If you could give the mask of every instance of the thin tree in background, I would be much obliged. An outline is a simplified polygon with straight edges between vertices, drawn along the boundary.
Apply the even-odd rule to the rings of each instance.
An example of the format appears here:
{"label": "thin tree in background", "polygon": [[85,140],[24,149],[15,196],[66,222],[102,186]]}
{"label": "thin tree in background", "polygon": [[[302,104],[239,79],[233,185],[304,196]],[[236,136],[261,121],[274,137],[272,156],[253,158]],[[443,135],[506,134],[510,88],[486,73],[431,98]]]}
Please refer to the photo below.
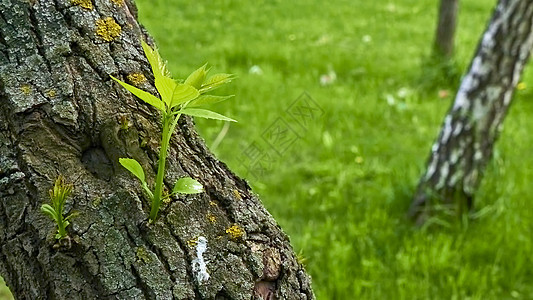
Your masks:
{"label": "thin tree in background", "polygon": [[426,170],[420,181],[410,208],[410,215],[421,223],[440,206],[451,206],[461,213],[473,207],[474,194],[482,178],[486,167],[492,155],[494,145],[502,128],[502,124],[513,98],[513,93],[533,47],[533,0],[500,0],[488,25],[482,36],[468,72],[464,78],[456,95],[454,103],[445,117],[440,134],[432,147]]}
{"label": "thin tree in background", "polygon": [[435,35],[433,53],[434,56],[446,59],[451,59],[454,51],[454,38],[456,29],[459,0],[441,0],[440,2],[438,14],[438,20]]}

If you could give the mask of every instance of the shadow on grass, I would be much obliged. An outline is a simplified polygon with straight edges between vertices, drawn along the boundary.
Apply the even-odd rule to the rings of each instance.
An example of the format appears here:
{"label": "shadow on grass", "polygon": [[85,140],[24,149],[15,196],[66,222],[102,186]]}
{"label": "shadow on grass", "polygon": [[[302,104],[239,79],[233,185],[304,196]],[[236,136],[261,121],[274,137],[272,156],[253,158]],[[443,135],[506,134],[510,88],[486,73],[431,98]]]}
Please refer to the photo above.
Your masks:
{"label": "shadow on grass", "polygon": [[455,92],[458,88],[460,84],[462,73],[461,69],[457,61],[453,58],[449,59],[439,56],[431,55],[423,59],[420,75],[414,83],[422,93],[426,94],[435,90],[442,90],[446,89]]}

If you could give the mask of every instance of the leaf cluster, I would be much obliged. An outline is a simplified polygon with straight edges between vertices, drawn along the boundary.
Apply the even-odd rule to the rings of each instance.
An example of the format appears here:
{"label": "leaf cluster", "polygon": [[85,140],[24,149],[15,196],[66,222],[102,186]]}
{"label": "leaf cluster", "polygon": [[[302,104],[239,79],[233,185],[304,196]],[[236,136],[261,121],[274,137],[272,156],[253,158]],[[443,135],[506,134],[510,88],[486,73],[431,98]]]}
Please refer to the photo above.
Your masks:
{"label": "leaf cluster", "polygon": [[233,96],[223,96],[207,95],[206,93],[210,92],[233,80],[235,76],[231,74],[220,73],[207,77],[209,71],[206,64],[191,73],[183,83],[177,81],[172,78],[167,68],[165,63],[160,56],[157,50],[153,49],[143,41],[142,46],[153,71],[156,88],[161,98],[159,98],[134,86],[128,84],[112,76],[111,77],[126,89],[142,100],[161,111],[163,116],[170,115],[186,114],[204,118],[217,119],[227,121],[235,121],[235,120],[206,109],[200,108],[199,107],[223,101]]}
{"label": "leaf cluster", "polygon": [[[154,75],[155,85],[160,97],[151,94],[111,76],[116,81],[122,86],[140,99],[159,110],[162,115],[162,134],[158,168],[155,186],[153,192],[149,187],[141,164],[133,158],[120,158],[118,162],[140,180],[143,189],[150,199],[152,203],[151,207],[150,220],[155,221],[162,200],[163,182],[167,151],[171,136],[181,115],[186,114],[198,117],[228,121],[236,121],[232,119],[201,107],[226,100],[233,96],[218,96],[206,94],[235,79],[233,75],[223,73],[207,76],[209,71],[206,64],[194,71],[183,81],[177,81],[172,78],[163,60],[156,49],[152,48],[142,40],[143,50],[151,66]],[[187,194],[203,193],[203,186],[197,180],[187,177],[177,180],[170,195],[164,197],[169,197],[178,193]]]}
{"label": "leaf cluster", "polygon": [[42,212],[50,217],[54,221],[56,222],[57,228],[57,233],[55,236],[56,239],[62,239],[67,236],[66,227],[70,224],[69,220],[76,215],[72,214],[66,217],[63,216],[64,212],[64,209],[67,197],[71,194],[73,186],[70,184],[66,183],[64,177],[60,175],[56,180],[52,189],[49,190],[49,195],[51,200],[51,204],[42,204],[41,209]]}

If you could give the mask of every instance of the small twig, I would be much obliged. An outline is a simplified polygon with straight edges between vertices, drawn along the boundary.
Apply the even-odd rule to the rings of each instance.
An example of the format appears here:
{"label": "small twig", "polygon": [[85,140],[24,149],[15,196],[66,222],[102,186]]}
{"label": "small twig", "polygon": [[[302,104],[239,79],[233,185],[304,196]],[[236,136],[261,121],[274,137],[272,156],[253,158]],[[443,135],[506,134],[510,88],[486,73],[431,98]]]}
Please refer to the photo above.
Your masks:
{"label": "small twig", "polygon": [[224,126],[223,127],[217,136],[210,149],[211,151],[215,151],[215,150],[220,144],[224,138],[228,131],[230,126],[230,122],[225,122]]}

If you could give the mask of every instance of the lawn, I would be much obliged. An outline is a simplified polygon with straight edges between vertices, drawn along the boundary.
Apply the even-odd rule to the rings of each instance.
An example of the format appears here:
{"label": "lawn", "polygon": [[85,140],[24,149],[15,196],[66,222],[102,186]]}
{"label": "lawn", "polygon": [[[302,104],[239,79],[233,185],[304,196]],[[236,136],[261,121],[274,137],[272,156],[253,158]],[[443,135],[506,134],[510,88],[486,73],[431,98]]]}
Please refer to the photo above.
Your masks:
{"label": "lawn", "polygon": [[[265,205],[291,239],[294,248],[307,267],[318,299],[529,299],[533,294],[533,206],[530,201],[533,159],[530,153],[533,104],[530,100],[533,95],[532,72],[528,69],[523,79],[527,88],[518,92],[495,153],[477,197],[475,210],[461,226],[435,220],[438,225],[416,228],[404,217],[417,181],[424,169],[425,159],[453,97],[439,97],[439,91],[449,89],[444,78],[432,77],[428,86],[426,76],[432,73],[424,63],[430,52],[437,8],[436,1],[424,0],[367,1],[215,1],[137,0],[140,20],[154,37],[174,76],[181,78],[208,61],[213,71],[235,73],[239,78],[221,93],[234,93],[236,98],[212,108],[239,121],[227,128],[219,121],[197,120],[197,128],[216,155],[238,174],[248,180]],[[456,43],[456,66],[461,72],[466,69],[495,1],[462,0]],[[289,129],[290,143],[269,145],[269,133],[278,126]],[[311,104],[314,113],[304,122],[295,115],[293,108],[304,100]],[[321,76],[335,71],[336,80],[327,85],[320,84]],[[247,163],[252,159],[259,161],[265,168]]]}

